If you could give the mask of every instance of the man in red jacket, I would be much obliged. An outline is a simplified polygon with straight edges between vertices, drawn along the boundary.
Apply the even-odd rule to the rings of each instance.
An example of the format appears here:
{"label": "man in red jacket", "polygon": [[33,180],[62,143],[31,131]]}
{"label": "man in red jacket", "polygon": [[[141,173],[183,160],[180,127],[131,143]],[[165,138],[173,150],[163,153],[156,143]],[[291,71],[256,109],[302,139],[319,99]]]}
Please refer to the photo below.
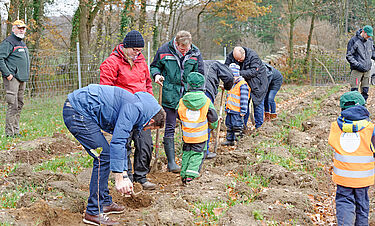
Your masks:
{"label": "man in red jacket", "polygon": [[[100,84],[120,87],[132,93],[141,92],[139,91],[147,92],[153,95],[152,86],[152,81],[150,77],[148,66],[142,53],[144,46],[144,40],[139,31],[133,30],[127,34],[122,43],[117,46],[106,60],[100,65]],[[156,188],[156,185],[148,181],[147,180],[146,176],[150,170],[150,164],[152,156],[153,146],[152,141],[151,130],[141,131],[139,135],[132,132],[131,137],[127,145],[128,151],[128,156],[131,152],[131,142],[133,139],[135,148],[134,159],[134,175],[128,173],[131,180],[135,182],[139,182],[145,190],[151,190]],[[128,164],[129,168],[128,172],[132,172],[132,166],[130,158],[128,158]]]}

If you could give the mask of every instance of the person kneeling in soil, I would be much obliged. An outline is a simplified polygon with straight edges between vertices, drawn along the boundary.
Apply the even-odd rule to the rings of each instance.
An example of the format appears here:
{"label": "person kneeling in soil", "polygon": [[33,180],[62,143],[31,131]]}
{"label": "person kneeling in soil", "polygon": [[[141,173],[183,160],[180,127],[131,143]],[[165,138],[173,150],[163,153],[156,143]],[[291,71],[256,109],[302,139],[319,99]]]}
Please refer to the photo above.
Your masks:
{"label": "person kneeling in soil", "polygon": [[[63,116],[65,124],[68,129],[72,134],[82,145],[90,156],[94,158],[93,163],[93,167],[89,189],[90,193],[86,210],[83,220],[86,223],[96,225],[113,225],[119,223],[106,217],[106,214],[123,212],[126,207],[118,205],[112,201],[112,197],[109,195],[108,182],[110,171],[114,172],[116,190],[124,194],[131,194],[133,191],[133,185],[128,176],[127,169],[127,153],[126,144],[132,130],[140,133],[142,129],[157,129],[163,127],[165,120],[165,113],[154,97],[150,94],[146,92],[138,92],[133,94],[121,88],[112,86],[93,84],[77,90],[69,94],[63,109]],[[109,133],[113,135],[109,145],[101,130]],[[99,157],[96,148],[101,148],[102,150]]]}
{"label": "person kneeling in soil", "polygon": [[328,141],[335,151],[334,158],[333,177],[332,175],[333,182],[337,184],[336,199],[336,216],[338,225],[368,225],[369,203],[368,190],[370,185],[374,185],[374,147],[375,141],[374,132],[374,124],[370,122],[369,113],[365,106],[365,100],[361,94],[357,91],[352,91],[343,94],[340,99],[340,106],[342,111],[336,122],[332,122]]}
{"label": "person kneeling in soil", "polygon": [[227,129],[226,141],[221,145],[228,146],[233,146],[235,143],[235,141],[243,136],[244,122],[244,117],[248,110],[248,103],[250,96],[250,89],[247,83],[242,76],[240,76],[239,70],[239,66],[233,63],[229,66],[232,71],[234,76],[234,84],[232,88],[227,95],[226,106],[226,110],[227,114],[225,122]]}
{"label": "person kneeling in soil", "polygon": [[206,143],[208,139],[208,128],[213,129],[217,127],[218,116],[213,104],[204,92],[205,79],[203,75],[197,72],[191,72],[187,78],[187,89],[188,91],[179,102],[178,107],[178,116],[182,123],[183,139],[184,142],[183,147],[182,163],[180,174],[184,185],[190,182],[195,178],[199,176],[203,158],[207,147]]}

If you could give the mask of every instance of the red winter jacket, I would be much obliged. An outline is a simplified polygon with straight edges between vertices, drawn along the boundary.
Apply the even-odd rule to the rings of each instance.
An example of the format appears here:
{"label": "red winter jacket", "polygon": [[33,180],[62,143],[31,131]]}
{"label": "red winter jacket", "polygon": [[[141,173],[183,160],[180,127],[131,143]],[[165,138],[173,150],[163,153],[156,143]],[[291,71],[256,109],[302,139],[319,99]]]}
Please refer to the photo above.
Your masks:
{"label": "red winter jacket", "polygon": [[132,69],[131,70],[130,65],[126,59],[122,50],[123,43],[116,47],[108,58],[101,64],[100,69],[100,84],[120,87],[134,94],[134,93],[142,91],[147,92],[153,95],[152,86],[152,79],[151,81],[149,70],[144,57],[141,53],[135,61]]}

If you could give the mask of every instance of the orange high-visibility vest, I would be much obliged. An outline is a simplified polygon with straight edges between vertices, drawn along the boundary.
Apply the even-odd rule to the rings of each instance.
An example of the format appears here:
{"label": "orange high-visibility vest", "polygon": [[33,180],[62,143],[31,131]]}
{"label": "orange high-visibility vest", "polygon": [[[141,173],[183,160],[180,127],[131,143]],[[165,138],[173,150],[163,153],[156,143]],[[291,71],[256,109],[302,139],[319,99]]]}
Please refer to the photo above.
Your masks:
{"label": "orange high-visibility vest", "polygon": [[200,143],[208,140],[208,126],[207,115],[210,103],[209,97],[207,99],[205,105],[200,109],[196,111],[191,110],[187,108],[184,104],[182,98],[179,103],[178,113],[182,123],[183,139],[185,143]]}
{"label": "orange high-visibility vest", "polygon": [[354,188],[359,188],[369,186],[374,184],[374,167],[375,169],[373,147],[371,140],[374,129],[374,124],[371,123],[367,126],[358,132],[352,133],[346,133],[341,130],[336,121],[331,124],[331,129],[328,142],[335,150],[334,157],[334,161],[333,174],[332,178],[334,183],[342,186]]}
{"label": "orange high-visibility vest", "polygon": [[226,108],[234,111],[239,112],[241,111],[240,98],[241,95],[240,90],[241,85],[247,85],[249,89],[248,98],[250,98],[250,89],[246,81],[244,80],[242,80],[237,83],[232,89],[228,91],[227,97]]}

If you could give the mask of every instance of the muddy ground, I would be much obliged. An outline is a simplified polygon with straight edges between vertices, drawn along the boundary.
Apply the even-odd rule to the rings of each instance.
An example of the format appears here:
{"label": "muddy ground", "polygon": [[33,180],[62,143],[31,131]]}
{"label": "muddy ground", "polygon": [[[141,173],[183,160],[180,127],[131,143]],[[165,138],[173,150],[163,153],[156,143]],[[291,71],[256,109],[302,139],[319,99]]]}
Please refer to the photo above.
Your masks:
{"label": "muddy ground", "polygon": [[[126,213],[109,216],[123,225],[199,225],[203,224],[234,225],[334,225],[334,201],[335,187],[331,181],[332,159],[332,150],[327,144],[330,122],[336,118],[340,111],[338,104],[340,95],[346,91],[349,87],[336,87],[337,91],[330,93],[334,87],[285,86],[277,94],[279,116],[276,120],[266,123],[259,129],[248,134],[234,147],[219,147],[217,158],[205,161],[201,177],[184,187],[178,175],[166,171],[166,157],[161,157],[162,164],[160,169],[149,174],[148,178],[152,182],[158,184],[158,189],[151,191],[142,191],[140,184],[135,184],[136,198],[122,196],[116,192],[111,184],[111,192],[114,201],[127,206]],[[34,172],[33,167],[56,156],[67,155],[76,152],[83,152],[82,147],[67,134],[56,134],[51,137],[16,144],[9,150],[0,151],[0,166],[4,169],[18,162],[18,168],[0,181],[0,192],[5,193],[18,188],[19,186],[32,185],[36,188],[32,191],[23,193],[14,209],[0,209],[0,221],[17,225],[83,225],[82,220],[88,194],[88,185],[90,177],[90,169],[84,169],[78,174],[53,173],[49,171]],[[199,203],[222,203],[213,211],[218,220],[214,221],[194,204]],[[293,125],[288,121],[300,116],[301,112],[314,106],[315,101],[321,101],[320,106],[303,120],[301,125]],[[240,180],[241,175],[253,175],[267,182],[266,186],[251,186],[251,182]],[[289,159],[290,168],[277,163],[271,159],[262,159],[263,154],[271,154],[277,159]],[[375,225],[373,209],[374,205],[374,189],[370,188],[371,208],[370,219],[371,225]],[[371,114],[375,111],[373,100],[374,93],[372,90],[367,106]],[[224,140],[225,133],[222,129],[220,141]]]}

